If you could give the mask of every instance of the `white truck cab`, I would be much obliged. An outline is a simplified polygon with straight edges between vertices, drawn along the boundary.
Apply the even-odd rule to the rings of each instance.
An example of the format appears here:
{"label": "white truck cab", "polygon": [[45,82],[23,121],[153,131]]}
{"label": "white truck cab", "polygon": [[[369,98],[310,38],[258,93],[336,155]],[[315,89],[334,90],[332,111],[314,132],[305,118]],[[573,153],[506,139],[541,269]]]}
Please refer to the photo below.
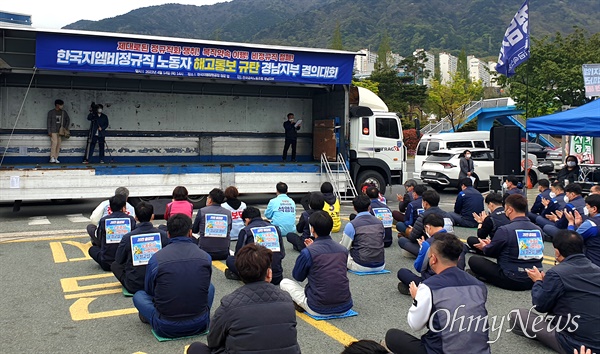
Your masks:
{"label": "white truck cab", "polygon": [[387,105],[375,94],[367,89],[358,87],[359,104],[351,109],[350,124],[350,152],[351,172],[358,187],[364,183],[368,183],[376,185],[385,194],[385,186],[389,184],[401,184],[406,165],[406,148],[403,143],[403,136],[401,122],[397,114],[389,111]]}

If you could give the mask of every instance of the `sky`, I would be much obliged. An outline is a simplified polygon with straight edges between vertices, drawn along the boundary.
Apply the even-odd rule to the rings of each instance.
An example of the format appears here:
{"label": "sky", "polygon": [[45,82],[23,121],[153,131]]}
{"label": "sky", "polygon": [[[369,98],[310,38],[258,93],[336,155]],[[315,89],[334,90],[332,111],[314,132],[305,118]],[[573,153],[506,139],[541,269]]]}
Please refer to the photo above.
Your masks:
{"label": "sky", "polygon": [[228,1],[226,0],[173,0],[169,1],[161,0],[103,0],[99,1],[63,0],[0,0],[0,10],[25,14],[32,15],[32,25],[37,28],[58,29],[64,26],[82,19],[91,20],[98,20],[121,15],[138,8],[171,3],[188,4],[201,6]]}

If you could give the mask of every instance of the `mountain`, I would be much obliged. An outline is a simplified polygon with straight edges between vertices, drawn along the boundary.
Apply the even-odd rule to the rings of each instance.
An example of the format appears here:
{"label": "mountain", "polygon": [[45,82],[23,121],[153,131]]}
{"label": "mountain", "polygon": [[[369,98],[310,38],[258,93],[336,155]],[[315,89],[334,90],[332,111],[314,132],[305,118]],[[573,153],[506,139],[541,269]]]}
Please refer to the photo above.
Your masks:
{"label": "mountain", "polygon": [[[304,0],[234,0],[230,2],[201,6],[170,4],[136,9],[126,14],[97,21],[81,20],[63,28],[72,29],[129,33],[217,40],[328,48],[330,44],[335,25],[339,23],[345,49],[356,50],[369,47],[373,50],[377,47],[384,30],[390,36],[392,50],[406,56],[415,49],[442,50],[458,53],[463,48],[470,54],[482,57],[497,55],[505,31],[511,19],[522,4],[523,0]],[[545,0],[530,2],[530,15],[531,33],[534,37],[551,36],[557,32],[570,33],[575,25],[593,32],[600,30],[600,0]]]}

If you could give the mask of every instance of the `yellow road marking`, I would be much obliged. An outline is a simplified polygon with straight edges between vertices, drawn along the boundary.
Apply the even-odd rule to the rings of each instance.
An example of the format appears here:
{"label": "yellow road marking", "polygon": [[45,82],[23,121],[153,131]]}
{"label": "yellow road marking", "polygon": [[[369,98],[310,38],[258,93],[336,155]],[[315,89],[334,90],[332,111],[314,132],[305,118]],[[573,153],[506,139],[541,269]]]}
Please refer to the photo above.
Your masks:
{"label": "yellow road marking", "polygon": [[[80,234],[82,235],[66,236],[57,236],[35,237],[30,237],[8,240],[4,240],[0,241],[0,244],[11,243],[34,242],[38,242],[52,240],[64,240],[80,238],[87,237],[89,240],[89,236],[86,234]],[[0,236],[4,236],[5,235],[0,235]]]}
{"label": "yellow road marking", "polygon": [[111,273],[106,273],[102,274],[97,274],[85,276],[79,276],[59,279],[64,292],[74,292],[86,290],[104,289],[107,288],[121,287],[121,283],[117,281],[117,282],[104,283],[100,284],[86,285],[79,285],[79,281],[95,279],[108,278],[114,279],[114,275]]}
{"label": "yellow road marking", "polygon": [[75,301],[69,308],[72,320],[77,321],[95,319],[118,316],[133,314],[138,312],[136,308],[130,308],[117,310],[105,311],[94,313],[89,313],[89,307],[90,303],[97,299],[97,297],[87,297],[85,298],[81,298]]}
{"label": "yellow road marking", "polygon": [[[297,317],[298,317],[310,325],[314,327],[333,339],[345,346],[357,340],[357,339],[350,335],[333,325],[325,321],[317,321],[302,313],[296,312]],[[219,261],[213,261],[212,264],[214,267],[224,272],[227,267],[223,262]]]}
{"label": "yellow road marking", "polygon": [[296,312],[297,316],[307,323],[334,339],[343,345],[346,346],[353,342],[357,341],[357,339],[350,335],[333,325],[325,321],[318,321],[306,315],[307,314]]}
{"label": "yellow road marking", "polygon": [[64,296],[66,300],[86,297],[95,297],[103,295],[114,294],[118,294],[122,293],[122,290],[120,286],[119,288],[113,289],[104,290],[88,292],[72,294],[68,294]]}
{"label": "yellow road marking", "polygon": [[[91,242],[84,243],[75,241],[54,241],[49,243],[55,263],[61,263],[77,261],[81,261],[92,260],[88,253],[91,246]],[[82,253],[83,257],[68,259],[66,255],[64,248],[64,244],[73,246],[79,249]]]}

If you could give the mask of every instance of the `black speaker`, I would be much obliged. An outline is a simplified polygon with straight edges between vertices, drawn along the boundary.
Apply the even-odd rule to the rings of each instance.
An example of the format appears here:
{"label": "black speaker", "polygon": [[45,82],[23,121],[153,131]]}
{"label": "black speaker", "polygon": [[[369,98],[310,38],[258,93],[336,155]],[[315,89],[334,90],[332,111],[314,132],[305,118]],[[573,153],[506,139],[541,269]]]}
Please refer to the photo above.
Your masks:
{"label": "black speaker", "polygon": [[494,151],[494,175],[504,175],[519,174],[521,170],[520,162],[521,160],[521,151],[520,140],[521,132],[519,127],[513,126],[500,126],[492,128],[491,141]]}

